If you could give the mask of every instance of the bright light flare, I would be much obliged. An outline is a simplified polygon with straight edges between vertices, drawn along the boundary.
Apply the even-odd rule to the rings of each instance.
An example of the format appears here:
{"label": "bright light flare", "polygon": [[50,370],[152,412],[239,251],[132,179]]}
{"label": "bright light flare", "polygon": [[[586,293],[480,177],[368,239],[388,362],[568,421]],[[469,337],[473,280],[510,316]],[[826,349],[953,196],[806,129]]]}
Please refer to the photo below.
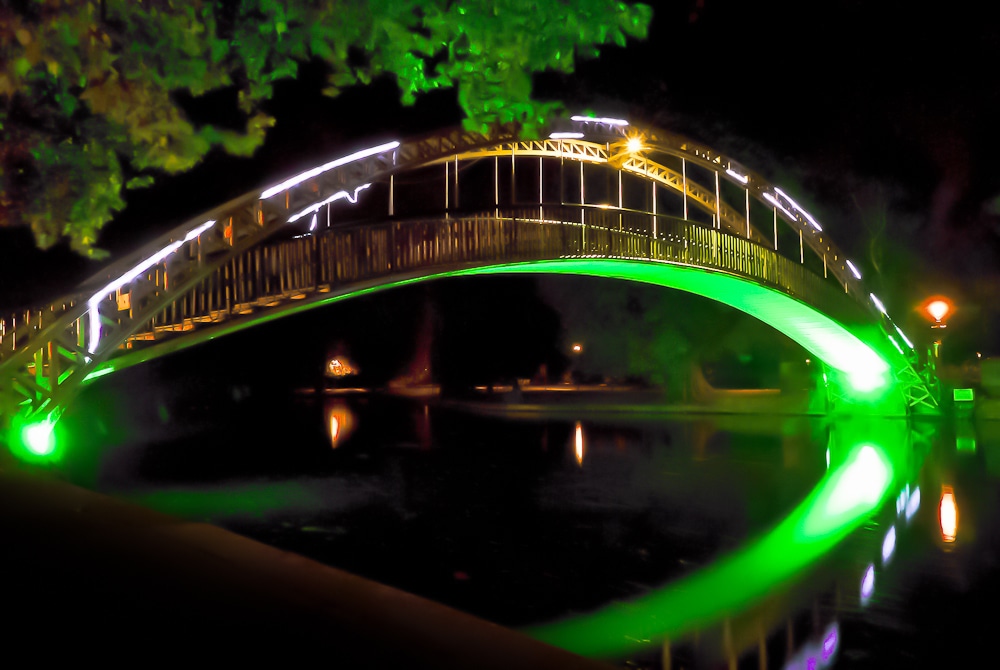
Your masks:
{"label": "bright light flare", "polygon": [[776,187],[774,189],[776,193],[786,200],[793,208],[804,216],[807,220],[817,231],[822,232],[823,230],[819,223],[803,208],[794,200],[780,189]]}
{"label": "bright light flare", "polygon": [[327,427],[331,448],[336,449],[343,440],[352,432],[354,425],[354,416],[350,409],[344,404],[338,402],[332,405],[327,408]]}
{"label": "bright light flare", "polygon": [[951,486],[942,486],[942,493],[939,505],[939,523],[943,541],[947,543],[952,543],[956,541],[959,518],[958,509],[953,490]]}
{"label": "bright light flare", "polygon": [[583,349],[583,348],[582,344],[578,343],[574,343],[571,348],[572,352],[577,354],[582,353]]}
{"label": "bright light flare", "polygon": [[265,200],[319,174],[355,161],[385,152],[396,148],[401,144],[397,140],[359,151],[349,155],[336,159],[325,164],[304,172],[262,192],[260,199]]}
{"label": "bright light flare", "polygon": [[950,312],[950,307],[944,300],[934,300],[927,305],[926,309],[929,314],[934,318],[936,322],[941,322],[944,317]]}
{"label": "bright light flare", "polygon": [[741,174],[735,171],[730,168],[725,169],[726,174],[745,185],[748,184],[749,177]]}
{"label": "bright light flare", "polygon": [[626,146],[628,153],[638,153],[642,151],[644,147],[641,138],[637,137],[632,137],[627,140]]}
{"label": "bright light flare", "polygon": [[27,450],[32,454],[36,456],[50,456],[55,450],[54,424],[47,420],[38,422],[27,425],[22,428],[20,433],[22,442]]}
{"label": "bright light flare", "polygon": [[766,200],[774,206],[781,210],[787,217],[794,221],[797,221],[797,217],[790,211],[781,204],[772,194],[766,192],[762,194]]}
{"label": "bright light flare", "polygon": [[570,117],[572,121],[588,123],[597,123],[622,127],[630,125],[628,120],[605,117],[594,117],[579,115]]}
{"label": "bright light flare", "polygon": [[911,350],[913,350],[914,346],[910,339],[906,336],[900,328],[894,324],[895,329],[902,339]]}
{"label": "bright light flare", "polygon": [[582,425],[579,421],[575,424],[574,447],[577,464],[582,467],[584,455],[584,441],[583,436]]}
{"label": "bright light flare", "polygon": [[879,501],[891,477],[890,468],[872,445],[863,445],[856,454],[841,472],[839,481],[828,500],[825,511],[830,517],[837,517],[860,508],[871,508]]}
{"label": "bright light flare", "polygon": [[885,307],[881,300],[873,293],[870,293],[870,298],[873,303],[876,307],[882,314],[887,316],[887,312]]}

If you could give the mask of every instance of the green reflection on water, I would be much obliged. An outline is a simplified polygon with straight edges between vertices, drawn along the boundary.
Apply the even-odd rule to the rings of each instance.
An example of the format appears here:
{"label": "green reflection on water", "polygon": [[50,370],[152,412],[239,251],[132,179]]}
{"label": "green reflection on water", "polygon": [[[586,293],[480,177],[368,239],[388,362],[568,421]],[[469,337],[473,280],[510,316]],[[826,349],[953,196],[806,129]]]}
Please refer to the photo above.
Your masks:
{"label": "green reflection on water", "polygon": [[310,510],[323,504],[322,496],[298,482],[279,482],[239,485],[229,484],[221,488],[177,488],[127,496],[131,500],[141,505],[169,514],[189,519],[207,519],[216,520],[239,517],[273,515],[276,510],[287,511],[295,509]]}
{"label": "green reflection on water", "polygon": [[910,460],[905,422],[888,422],[884,424],[843,424],[836,439],[831,438],[834,454],[831,467],[810,494],[778,526],[757,541],[682,580],[633,601],[617,603],[589,614],[524,630],[529,636],[585,656],[616,657],[639,651],[643,646],[684,634],[741,611],[785,583],[823,556],[882,505],[894,482],[907,476]]}

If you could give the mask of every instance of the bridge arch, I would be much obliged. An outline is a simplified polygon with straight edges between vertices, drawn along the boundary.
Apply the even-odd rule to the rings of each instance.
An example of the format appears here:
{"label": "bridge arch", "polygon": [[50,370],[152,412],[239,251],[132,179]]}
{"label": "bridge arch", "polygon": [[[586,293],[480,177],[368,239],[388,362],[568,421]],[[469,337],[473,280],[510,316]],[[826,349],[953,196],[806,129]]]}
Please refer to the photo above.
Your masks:
{"label": "bridge arch", "polygon": [[255,190],[187,222],[119,260],[63,297],[0,321],[0,413],[32,421],[58,417],[86,381],[199,341],[357,292],[449,273],[564,271],[608,275],[702,291],[772,323],[845,377],[843,388],[893,387],[902,408],[936,407],[933,393],[913,367],[914,352],[875,296],[865,290],[859,269],[835,246],[820,223],[794,199],[736,161],[688,139],[615,119],[577,117],[557,123],[547,139],[519,139],[516,127],[501,127],[487,134],[454,130],[406,142],[387,142],[343,156],[262,190]]}

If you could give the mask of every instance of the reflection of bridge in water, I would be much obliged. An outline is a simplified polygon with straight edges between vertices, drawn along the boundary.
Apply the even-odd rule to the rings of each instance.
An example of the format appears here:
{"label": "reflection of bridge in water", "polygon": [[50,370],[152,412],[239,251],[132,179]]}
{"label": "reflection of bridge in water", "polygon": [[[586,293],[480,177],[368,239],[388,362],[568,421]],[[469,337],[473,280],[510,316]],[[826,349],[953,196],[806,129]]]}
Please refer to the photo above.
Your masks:
{"label": "reflection of bridge in water", "polygon": [[51,425],[87,380],[250,326],[361,293],[434,277],[494,273],[538,272],[595,275],[648,282],[698,293],[754,315],[791,337],[825,364],[828,391],[836,409],[894,414],[937,407],[931,385],[914,370],[915,352],[876,298],[863,288],[860,272],[833,243],[818,222],[790,196],[731,159],[681,137],[631,126],[620,120],[576,117],[545,140],[520,140],[509,127],[488,134],[454,131],[420,140],[376,146],[317,167],[262,192],[255,191],[188,222],[115,263],[67,295],[4,320],[0,326],[0,408],[6,417]]}

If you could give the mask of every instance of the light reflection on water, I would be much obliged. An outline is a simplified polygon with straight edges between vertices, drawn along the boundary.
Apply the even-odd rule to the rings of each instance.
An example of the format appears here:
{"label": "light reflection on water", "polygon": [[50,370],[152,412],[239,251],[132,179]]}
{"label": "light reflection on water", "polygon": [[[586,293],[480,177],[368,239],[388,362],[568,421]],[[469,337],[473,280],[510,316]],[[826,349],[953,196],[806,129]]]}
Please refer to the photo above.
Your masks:
{"label": "light reflection on water", "polygon": [[[977,449],[956,449],[955,437],[899,422],[841,422],[763,417],[666,417],[656,414],[628,416],[563,410],[512,419],[497,411],[485,416],[442,405],[364,398],[300,402],[273,433],[235,414],[203,434],[107,453],[97,476],[99,487],[188,518],[213,522],[281,547],[533,633],[582,621],[609,608],[632,616],[573,633],[595,646],[606,628],[626,643],[582,651],[644,667],[700,667],[743,659],[756,667],[824,667],[844,656],[848,667],[876,667],[886,653],[865,627],[866,616],[912,623],[929,605],[911,609],[906,603],[922,597],[912,575],[934,564],[935,584],[975,571],[977,545],[992,527],[1000,440],[976,438]],[[659,598],[666,609],[637,617],[645,603]],[[968,445],[968,426],[955,433]],[[921,493],[934,502],[921,510]]]}

